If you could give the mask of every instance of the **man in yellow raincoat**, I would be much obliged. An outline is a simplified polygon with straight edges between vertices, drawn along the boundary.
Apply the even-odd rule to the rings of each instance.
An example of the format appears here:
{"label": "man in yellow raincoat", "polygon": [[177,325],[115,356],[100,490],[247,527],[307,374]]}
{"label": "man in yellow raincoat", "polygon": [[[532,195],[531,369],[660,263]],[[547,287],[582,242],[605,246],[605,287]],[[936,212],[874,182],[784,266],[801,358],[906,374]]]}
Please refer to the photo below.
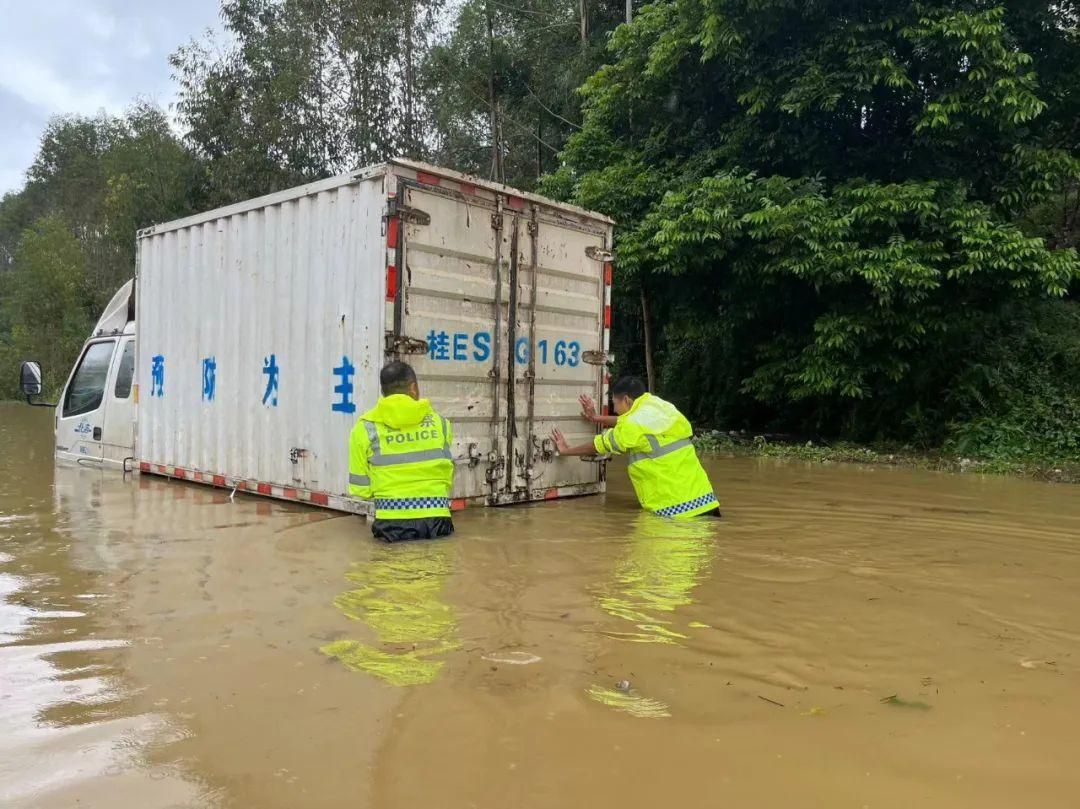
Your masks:
{"label": "man in yellow raincoat", "polygon": [[641,506],[661,517],[684,519],[699,516],[720,516],[719,505],[711,483],[700,462],[692,442],[692,426],[675,406],[647,392],[645,384],[636,377],[622,377],[611,387],[611,394],[616,416],[597,416],[593,402],[586,396],[581,397],[584,418],[605,428],[591,443],[570,447],[559,429],[554,430],[552,436],[561,455],[578,456],[605,454],[626,455],[629,461],[628,473]]}
{"label": "man in yellow raincoat", "polygon": [[352,497],[374,501],[375,511],[372,532],[375,537],[388,541],[442,537],[453,533],[450,506],[454,469],[451,447],[453,438],[450,422],[434,410],[429,401],[420,398],[417,377],[410,365],[394,361],[385,366],[380,373],[381,397],[376,406],[361,416],[351,433],[349,445],[349,492]]}

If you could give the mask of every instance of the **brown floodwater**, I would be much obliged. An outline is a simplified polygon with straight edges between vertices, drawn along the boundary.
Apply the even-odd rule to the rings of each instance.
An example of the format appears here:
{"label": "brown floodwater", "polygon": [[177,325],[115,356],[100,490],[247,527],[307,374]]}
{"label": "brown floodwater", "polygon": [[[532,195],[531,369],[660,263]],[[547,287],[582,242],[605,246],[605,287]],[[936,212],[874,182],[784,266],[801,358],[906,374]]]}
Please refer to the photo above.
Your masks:
{"label": "brown floodwater", "polygon": [[674,524],[638,514],[621,468],[611,468],[612,492],[605,497],[461,514],[453,540],[402,546],[378,546],[359,519],[226,494],[192,485],[79,468],[53,468],[50,411],[0,405],[0,806],[19,809],[233,807],[257,809],[536,807],[1075,807],[1080,788],[1080,489],[1026,481],[853,466],[828,467],[740,458],[708,462],[726,517],[717,523]]}

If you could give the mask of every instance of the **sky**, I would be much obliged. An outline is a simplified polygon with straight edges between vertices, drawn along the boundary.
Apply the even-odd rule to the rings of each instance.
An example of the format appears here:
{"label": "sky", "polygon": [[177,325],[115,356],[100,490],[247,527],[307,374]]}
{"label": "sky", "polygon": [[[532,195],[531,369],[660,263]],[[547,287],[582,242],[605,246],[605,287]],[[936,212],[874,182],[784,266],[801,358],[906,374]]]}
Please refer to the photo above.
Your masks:
{"label": "sky", "polygon": [[0,0],[0,195],[23,187],[25,172],[34,159],[41,133],[51,116],[68,113],[93,115],[99,112],[120,113],[136,98],[150,99],[166,109],[176,96],[167,57],[180,45],[200,36],[209,28],[219,28],[218,0]]}

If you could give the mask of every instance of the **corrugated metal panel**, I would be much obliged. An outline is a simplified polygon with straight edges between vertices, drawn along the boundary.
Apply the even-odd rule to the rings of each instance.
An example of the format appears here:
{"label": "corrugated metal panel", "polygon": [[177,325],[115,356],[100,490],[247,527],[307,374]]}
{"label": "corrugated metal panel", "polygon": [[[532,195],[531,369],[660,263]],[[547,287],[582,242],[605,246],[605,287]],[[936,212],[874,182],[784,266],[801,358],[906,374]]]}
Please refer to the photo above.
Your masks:
{"label": "corrugated metal panel", "polygon": [[[142,470],[353,511],[358,504],[347,499],[347,437],[356,420],[378,398],[378,369],[388,357],[399,356],[415,365],[423,391],[455,425],[455,499],[499,503],[603,491],[603,468],[573,459],[555,459],[543,446],[551,427],[559,423],[574,441],[595,432],[577,417],[579,392],[602,393],[603,368],[583,362],[585,352],[603,349],[604,266],[584,254],[587,247],[611,247],[611,221],[574,208],[430,166],[398,161],[151,228],[139,233],[138,333],[138,453]],[[388,195],[401,222],[387,231]],[[387,274],[397,277],[398,294],[387,299]],[[533,276],[537,279],[535,325],[532,314]]]}
{"label": "corrugated metal panel", "polygon": [[[595,429],[580,418],[579,394],[588,393],[601,407],[603,368],[586,362],[587,357],[603,350],[604,263],[588,256],[589,248],[608,249],[611,229],[602,222],[568,219],[551,207],[536,205],[529,220],[522,222],[521,299],[517,312],[517,331],[533,381],[530,385],[528,376],[518,376],[517,399],[525,404],[516,408],[518,421],[515,466],[519,489],[528,477],[531,489],[588,485],[597,480],[598,468],[579,459],[555,457],[541,450],[553,427],[559,427],[573,446],[588,441],[595,435]],[[535,301],[535,319],[531,312]]]}
{"label": "corrugated metal panel", "polygon": [[[579,417],[578,395],[588,392],[599,402],[603,387],[604,368],[584,362],[585,354],[603,349],[604,271],[603,262],[587,257],[586,248],[610,248],[611,228],[609,220],[504,189],[430,166],[398,165],[398,196],[415,222],[405,227],[405,286],[398,304],[405,306],[400,322],[401,336],[427,342],[427,355],[412,357],[425,393],[454,423],[459,463],[454,495],[473,498],[484,492],[488,503],[503,503],[604,490],[601,466],[551,454],[550,428],[559,426],[573,443],[583,442],[596,432]],[[537,280],[535,324],[532,317],[533,272]]]}
{"label": "corrugated metal panel", "polygon": [[143,462],[340,495],[348,494],[347,437],[358,415],[377,400],[377,372],[383,358],[383,263],[385,254],[381,226],[387,200],[382,174],[370,173],[365,181],[345,178],[269,198],[262,206],[243,205],[193,218],[185,225],[160,226],[140,233],[138,304],[139,456]]}

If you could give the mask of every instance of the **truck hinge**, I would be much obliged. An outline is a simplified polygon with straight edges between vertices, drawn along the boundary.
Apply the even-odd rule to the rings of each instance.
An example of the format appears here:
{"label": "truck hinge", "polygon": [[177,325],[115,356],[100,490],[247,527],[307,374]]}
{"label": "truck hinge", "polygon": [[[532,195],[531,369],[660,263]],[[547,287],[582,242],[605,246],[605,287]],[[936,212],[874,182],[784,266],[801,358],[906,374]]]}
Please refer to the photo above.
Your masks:
{"label": "truck hinge", "polygon": [[388,199],[388,216],[393,217],[400,217],[404,223],[425,226],[430,225],[431,219],[430,215],[420,209],[404,205],[396,197]]}
{"label": "truck hinge", "polygon": [[400,335],[388,331],[385,336],[386,340],[386,351],[389,353],[413,355],[427,354],[429,351],[429,346],[426,340]]}

